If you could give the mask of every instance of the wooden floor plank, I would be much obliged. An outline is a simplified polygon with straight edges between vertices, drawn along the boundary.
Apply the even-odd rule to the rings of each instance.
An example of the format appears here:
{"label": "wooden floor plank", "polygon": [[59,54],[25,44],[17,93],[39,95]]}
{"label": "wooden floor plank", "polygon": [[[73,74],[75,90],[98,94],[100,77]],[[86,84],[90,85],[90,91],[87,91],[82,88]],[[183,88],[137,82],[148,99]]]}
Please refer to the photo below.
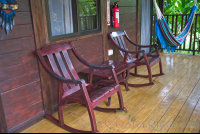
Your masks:
{"label": "wooden floor plank", "polygon": [[[171,126],[171,127],[168,131],[168,133],[183,133],[185,129],[186,128],[190,118],[193,112],[199,101],[200,97],[200,82],[199,82],[186,102],[180,112],[177,116],[174,122],[173,121],[173,126]],[[190,127],[189,125],[188,127]]]}
{"label": "wooden floor plank", "polygon": [[[140,120],[144,122],[142,122],[142,126],[138,126],[140,127],[136,132],[140,133],[143,132],[147,132],[147,133],[152,131],[152,129],[157,125],[153,122],[158,122],[160,119],[168,109],[180,93],[187,84],[191,81],[192,81],[191,78],[197,72],[193,71],[193,73],[190,71],[187,72],[187,73],[179,82],[162,101],[153,111],[152,113],[142,113],[139,114],[143,115],[145,114],[146,115],[142,117],[141,118],[140,116]],[[148,105],[154,105],[153,101]],[[196,68],[194,64],[193,69]],[[156,103],[158,103],[156,99],[155,104]],[[145,117],[148,117],[145,121]],[[138,117],[139,120],[139,117],[137,116],[135,117]],[[144,108],[143,112],[145,110]],[[150,114],[149,118],[148,116]],[[196,79],[195,77],[194,79]],[[157,98],[153,98],[155,99]],[[137,124],[136,122],[135,124]]]}
{"label": "wooden floor plank", "polygon": [[[145,118],[151,110],[155,107],[157,103],[159,103],[168,92],[176,85],[179,80],[181,80],[185,73],[188,71],[187,66],[185,66],[186,68],[183,69],[178,71],[179,70],[174,71],[176,72],[174,76],[173,77],[173,73],[167,77],[164,81],[168,84],[165,86],[161,86],[164,88],[158,87],[154,87],[154,88],[151,92],[147,92],[145,97],[141,99],[142,100],[138,102],[140,103],[135,104],[135,106],[130,109],[129,108],[129,113],[134,117],[136,118],[137,122],[134,123],[135,126],[137,126],[144,121],[140,119],[144,116]],[[119,131],[124,132],[134,132],[137,128],[138,127],[133,127],[127,128],[127,126],[125,126],[123,130],[121,127]],[[140,112],[143,114],[139,114],[142,116],[135,116]],[[151,104],[150,102],[151,100]],[[164,82],[163,83],[164,85]],[[151,107],[148,107],[149,106]]]}
{"label": "wooden floor plank", "polygon": [[[164,78],[159,81],[157,81],[157,84],[152,88],[146,92],[144,96],[137,101],[137,103],[135,103],[130,107],[132,108],[128,109],[129,114],[133,116],[134,118],[134,115],[140,111],[153,97],[156,93],[157,92],[163,87],[167,84],[167,81],[171,81],[172,78],[177,75],[180,70],[181,70],[180,66],[177,66],[177,68],[175,67],[171,68],[167,74],[168,75],[166,75],[162,77]],[[112,127],[116,129],[107,129],[106,133],[107,132],[114,132],[119,131],[118,128],[114,127],[115,125],[116,127],[116,119],[115,122]],[[170,63],[171,61],[175,62],[175,60],[171,60]],[[186,64],[188,62],[187,60]],[[173,63],[169,64],[170,65]],[[112,124],[112,119],[111,122]],[[115,118],[117,118],[116,116]],[[183,69],[183,66],[182,67]]]}
{"label": "wooden floor plank", "polygon": [[200,113],[199,115],[200,111],[200,101],[199,101],[196,107],[195,108],[195,109],[188,123],[186,129],[185,127],[184,133],[200,133]]}
{"label": "wooden floor plank", "polygon": [[[170,127],[175,127],[173,123],[183,106],[188,98],[188,97],[192,92],[194,89],[194,88],[199,81],[200,75],[200,70],[198,70],[191,80],[182,91],[180,94],[173,103],[167,111],[162,118],[158,123],[161,124],[162,122],[162,125],[158,126],[155,130],[154,128],[152,132],[159,133],[166,133]],[[157,131],[158,130],[160,131]]]}

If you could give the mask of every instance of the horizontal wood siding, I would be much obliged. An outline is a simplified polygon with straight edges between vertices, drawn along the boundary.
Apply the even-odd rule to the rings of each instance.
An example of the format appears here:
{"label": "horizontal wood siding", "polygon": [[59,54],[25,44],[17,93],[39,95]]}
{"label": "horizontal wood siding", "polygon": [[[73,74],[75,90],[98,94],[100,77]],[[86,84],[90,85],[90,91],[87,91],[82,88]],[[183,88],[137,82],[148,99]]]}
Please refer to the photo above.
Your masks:
{"label": "horizontal wood siding", "polygon": [[[116,28],[115,28],[111,26],[108,27],[108,33],[121,30],[126,30],[127,33],[131,40],[135,42],[137,41],[137,22],[136,18],[137,14],[136,8],[137,0],[120,0],[120,2],[118,2],[119,8],[119,12],[120,16],[119,17],[120,23],[120,27]],[[109,57],[110,60],[122,60],[122,57],[118,50],[116,49],[110,40],[111,39],[108,39],[108,43],[109,49],[113,49],[114,51],[114,55]],[[129,50],[136,50],[136,48],[135,47],[131,45],[126,42],[127,46]],[[112,4],[117,0],[111,0],[111,4]]]}
{"label": "horizontal wood siding", "polygon": [[19,9],[17,12],[15,19],[16,26],[10,32],[7,36],[4,29],[0,29],[0,87],[0,91],[2,103],[3,110],[5,115],[6,122],[8,130],[9,131],[17,126],[22,124],[27,121],[32,119],[43,112],[43,104],[42,100],[40,80],[39,76],[37,60],[34,54],[35,48],[35,44],[33,32],[33,28],[31,15],[30,8],[30,4],[29,0],[18,0],[19,5]]}

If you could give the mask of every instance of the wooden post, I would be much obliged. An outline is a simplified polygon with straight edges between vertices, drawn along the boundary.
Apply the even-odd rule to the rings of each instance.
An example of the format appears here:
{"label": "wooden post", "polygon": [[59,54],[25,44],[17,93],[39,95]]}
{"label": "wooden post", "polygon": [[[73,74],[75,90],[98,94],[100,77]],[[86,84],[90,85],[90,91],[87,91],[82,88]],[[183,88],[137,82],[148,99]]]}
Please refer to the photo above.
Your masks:
{"label": "wooden post", "polygon": [[7,125],[4,112],[2,101],[1,97],[1,93],[0,95],[0,133],[7,133],[8,129],[7,131]]}
{"label": "wooden post", "polygon": [[101,26],[102,24],[101,28],[102,26],[103,41],[103,47],[104,61],[108,60],[109,56],[108,58],[108,44],[107,46],[108,38],[108,34],[107,36],[108,32],[107,19],[107,0],[101,0]]}
{"label": "wooden post", "polygon": [[[150,46],[152,43],[152,34],[153,30],[156,30],[152,28],[154,23],[153,20],[153,0],[151,0],[150,5],[150,10],[151,22],[150,27],[151,25],[150,32],[151,32],[150,35]],[[149,52],[152,52],[151,48],[149,48]]]}
{"label": "wooden post", "polygon": [[164,14],[164,0],[160,0],[159,2],[159,6],[162,13]]}
{"label": "wooden post", "polygon": [[[163,15],[164,13],[164,0],[159,0],[159,6],[162,13]],[[163,51],[160,41],[158,39],[158,43],[161,47],[161,52],[163,52]]]}
{"label": "wooden post", "polygon": [[[34,30],[35,40],[36,45],[36,49],[39,49],[46,45],[48,41],[46,22],[46,17],[45,11],[44,0],[30,0],[31,6],[32,17]],[[39,67],[39,68],[41,83],[42,94],[43,96],[44,108],[45,114],[53,114],[54,112],[53,100],[53,96],[51,84],[51,80],[49,76],[44,69],[40,63],[38,61]]]}
{"label": "wooden post", "polygon": [[137,6],[136,5],[137,10],[136,8],[137,13],[136,15],[137,25],[136,27],[137,31],[137,42],[136,40],[137,44],[142,44],[140,43],[141,41],[141,21],[142,7],[142,0],[137,0],[137,4],[136,2]]}

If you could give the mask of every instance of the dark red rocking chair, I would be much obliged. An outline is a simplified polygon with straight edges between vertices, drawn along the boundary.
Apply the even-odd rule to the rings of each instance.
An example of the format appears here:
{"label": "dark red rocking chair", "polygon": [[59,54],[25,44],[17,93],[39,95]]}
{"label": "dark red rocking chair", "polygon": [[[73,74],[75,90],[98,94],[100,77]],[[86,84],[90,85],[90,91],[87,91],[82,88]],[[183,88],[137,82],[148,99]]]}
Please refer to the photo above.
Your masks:
{"label": "dark red rocking chair", "polygon": [[[117,112],[117,110],[123,110],[127,112],[126,108],[124,107],[123,100],[121,92],[117,78],[114,70],[114,66],[96,66],[89,63],[85,61],[79,56],[74,47],[73,43],[68,44],[59,44],[47,46],[44,47],[40,50],[36,50],[37,57],[41,63],[44,68],[51,77],[55,78],[58,82],[58,110],[59,120],[55,119],[52,115],[45,115],[45,117],[51,120],[57,125],[70,132],[79,133],[92,133],[90,132],[96,133],[98,132],[94,113],[94,109],[98,111],[105,112]],[[63,111],[64,105],[69,105],[75,103],[79,103],[83,105],[87,108],[90,118],[92,131],[88,132],[75,129],[65,125],[63,115]],[[98,82],[94,85],[87,84],[84,80],[80,80],[80,79],[75,70],[72,64],[68,54],[67,50],[71,50],[79,61],[90,68],[90,70],[98,69],[102,70],[106,69],[110,69],[113,75],[113,79],[109,81],[103,80]],[[112,95],[116,93],[118,94],[120,108],[112,109],[102,108],[96,107],[101,103],[112,96]],[[47,56],[48,62],[44,61]]]}
{"label": "dark red rocking chair", "polygon": [[[162,70],[162,65],[160,56],[158,50],[157,45],[153,45],[145,46],[139,45],[133,42],[128,36],[125,31],[116,31],[118,32],[113,32],[109,34],[109,36],[113,43],[116,48],[119,49],[120,52],[124,59],[124,62],[128,64],[135,63],[131,68],[135,68],[135,73],[128,72],[127,74],[128,76],[130,75],[140,77],[149,78],[149,83],[141,84],[128,84],[128,86],[133,87],[140,87],[152,85],[154,84],[152,77],[156,77],[159,76],[164,75],[163,71]],[[137,73],[137,67],[142,66],[140,65],[144,65],[146,66],[148,71],[148,75],[141,75]],[[156,55],[146,55],[145,51],[141,50],[141,48],[152,48],[150,47],[155,48],[156,52]],[[159,62],[160,72],[160,74],[152,75],[151,68],[153,66]],[[138,48],[137,50],[139,51],[129,51],[125,43],[124,36],[127,41]],[[143,56],[139,58],[139,54],[143,54]],[[125,71],[124,74],[122,75],[125,75]],[[135,55],[135,57],[132,56]]]}

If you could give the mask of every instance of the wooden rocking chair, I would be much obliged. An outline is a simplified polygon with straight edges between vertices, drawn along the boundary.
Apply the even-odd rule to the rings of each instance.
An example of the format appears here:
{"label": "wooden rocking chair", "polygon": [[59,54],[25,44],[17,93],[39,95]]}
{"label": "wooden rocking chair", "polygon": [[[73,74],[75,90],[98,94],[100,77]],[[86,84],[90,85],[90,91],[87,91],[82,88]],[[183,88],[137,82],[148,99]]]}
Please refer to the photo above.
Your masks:
{"label": "wooden rocking chair", "polygon": [[[117,78],[115,73],[114,66],[95,66],[85,61],[78,55],[72,42],[69,44],[60,44],[45,46],[40,50],[36,50],[37,57],[41,63],[44,68],[51,77],[55,78],[58,82],[58,100],[57,104],[58,106],[58,110],[59,120],[50,115],[45,115],[45,117],[51,120],[57,125],[70,132],[79,133],[92,133],[90,132],[96,133],[98,132],[94,113],[94,109],[98,111],[105,112],[117,112],[117,110],[123,110],[127,112],[126,108],[124,107],[123,100],[121,92]],[[75,129],[65,125],[63,115],[63,109],[64,105],[74,104],[72,103],[79,103],[83,105],[87,108],[90,118],[92,131],[88,132]],[[99,69],[102,70],[106,69],[110,69],[113,75],[113,79],[108,81],[104,80],[97,83],[99,84],[92,85],[85,83],[85,81],[80,79],[75,70],[72,64],[68,54],[67,50],[72,50],[75,56],[80,62],[89,67],[91,71],[95,69]],[[112,109],[102,108],[96,107],[101,103],[112,96],[117,92],[119,101],[120,108]],[[43,59],[47,56],[48,62]]]}
{"label": "wooden rocking chair", "polygon": [[[156,77],[159,76],[164,75],[163,71],[162,70],[162,65],[161,60],[157,47],[157,45],[153,45],[145,46],[139,45],[133,42],[128,36],[125,31],[116,31],[118,32],[113,32],[109,34],[109,36],[113,43],[116,48],[119,49],[120,52],[124,59],[124,62],[128,64],[132,64],[132,67],[130,68],[135,68],[135,73],[128,72],[127,75],[130,75],[140,77],[149,78],[149,83],[141,84],[128,84],[128,86],[133,87],[140,87],[152,85],[154,84],[152,77]],[[137,73],[137,67],[141,66],[142,65],[147,65],[148,75],[141,75]],[[141,48],[151,48],[151,47],[155,48],[156,52],[156,55],[146,55],[145,51],[141,50]],[[136,46],[138,51],[129,51],[125,43],[124,37],[125,35],[125,39],[127,39],[132,45]],[[160,72],[160,74],[152,75],[151,68],[153,66],[159,62]],[[139,58],[139,54],[143,54],[143,56]],[[122,74],[125,75],[125,72]],[[135,55],[135,57],[132,56]]]}

